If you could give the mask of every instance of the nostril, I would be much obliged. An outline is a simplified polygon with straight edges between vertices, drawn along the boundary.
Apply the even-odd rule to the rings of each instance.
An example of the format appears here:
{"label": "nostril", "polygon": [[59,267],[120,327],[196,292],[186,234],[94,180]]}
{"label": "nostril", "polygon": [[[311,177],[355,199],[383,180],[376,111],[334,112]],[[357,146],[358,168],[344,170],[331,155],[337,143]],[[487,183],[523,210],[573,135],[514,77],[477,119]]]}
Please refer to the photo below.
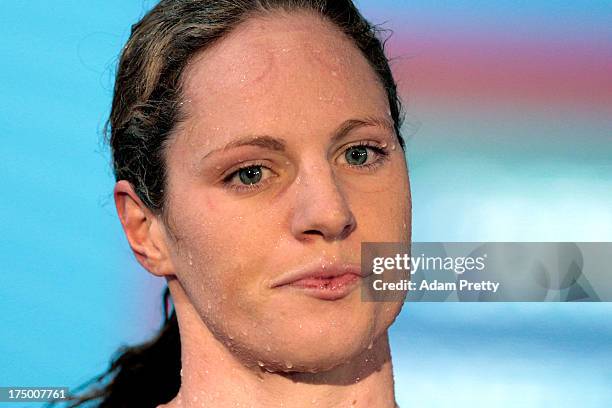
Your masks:
{"label": "nostril", "polygon": [[340,238],[343,239],[349,236],[355,228],[355,223],[353,222],[346,224],[342,231],[340,235]]}

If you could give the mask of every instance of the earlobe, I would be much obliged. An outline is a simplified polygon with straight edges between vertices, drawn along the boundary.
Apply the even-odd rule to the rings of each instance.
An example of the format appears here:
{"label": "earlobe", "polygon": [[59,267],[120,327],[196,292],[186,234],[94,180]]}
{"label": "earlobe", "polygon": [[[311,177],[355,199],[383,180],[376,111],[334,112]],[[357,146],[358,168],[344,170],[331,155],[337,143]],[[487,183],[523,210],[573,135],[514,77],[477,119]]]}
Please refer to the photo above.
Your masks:
{"label": "earlobe", "polygon": [[172,269],[169,264],[170,260],[163,236],[159,230],[159,219],[153,213],[140,199],[129,182],[125,180],[121,180],[116,183],[114,190],[114,199],[118,215],[128,242],[138,262],[151,273],[158,276],[172,275]]}

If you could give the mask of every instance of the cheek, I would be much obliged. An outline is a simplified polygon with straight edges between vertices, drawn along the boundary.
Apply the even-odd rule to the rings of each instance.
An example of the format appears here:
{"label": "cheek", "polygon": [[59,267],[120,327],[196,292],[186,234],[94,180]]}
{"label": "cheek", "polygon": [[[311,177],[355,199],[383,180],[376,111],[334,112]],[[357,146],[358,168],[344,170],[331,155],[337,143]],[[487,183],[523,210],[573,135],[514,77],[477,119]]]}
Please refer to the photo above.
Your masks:
{"label": "cheek", "polygon": [[[217,209],[213,206],[184,206],[178,209],[180,215],[176,228],[181,233],[174,258],[177,275],[194,304],[200,310],[213,309],[216,305],[225,309],[240,308],[249,311],[249,302],[256,301],[263,277],[267,270],[264,266],[267,254],[278,233],[272,229],[279,224],[270,222],[270,218],[257,214],[246,214],[239,212],[239,208],[218,205]],[[261,248],[268,248],[267,252]]]}
{"label": "cheek", "polygon": [[404,304],[405,298],[400,301],[388,302],[376,302],[376,313],[375,327],[374,332],[376,337],[386,331],[393,323],[398,316]]}
{"label": "cheek", "polygon": [[368,241],[389,242],[402,242],[410,239],[411,221],[411,201],[408,178],[405,167],[397,166],[397,169],[393,169],[387,176],[378,180],[376,189],[370,191],[350,187],[346,189],[348,199],[357,222],[360,239]]}
{"label": "cheek", "polygon": [[224,343],[230,344],[245,336],[252,334],[252,322],[261,322],[263,316],[258,315],[262,301],[259,288],[261,279],[258,275],[264,270],[257,258],[257,252],[249,244],[240,234],[234,234],[236,238],[232,239],[214,234],[214,238],[209,241],[192,240],[186,247],[192,254],[192,258],[177,274],[191,302],[208,328]]}

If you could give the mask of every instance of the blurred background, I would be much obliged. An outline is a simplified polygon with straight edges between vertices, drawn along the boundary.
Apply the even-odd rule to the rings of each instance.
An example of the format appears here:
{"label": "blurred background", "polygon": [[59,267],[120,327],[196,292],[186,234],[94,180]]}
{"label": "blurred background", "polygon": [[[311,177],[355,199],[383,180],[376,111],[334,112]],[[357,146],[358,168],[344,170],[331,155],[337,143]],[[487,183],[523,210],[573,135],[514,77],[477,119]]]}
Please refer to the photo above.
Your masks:
{"label": "blurred background", "polygon": [[[387,43],[407,114],[404,130],[413,192],[414,241],[612,241],[612,1],[486,1],[362,0],[357,2],[365,17],[394,32]],[[77,386],[107,368],[109,357],[119,346],[147,339],[160,324],[162,281],[150,277],[134,260],[116,218],[111,192],[114,183],[101,131],[110,108],[114,68],[131,26],[154,4],[153,0],[52,1],[0,2],[0,142],[0,258],[0,304],[2,328],[0,338],[0,386]],[[512,407],[564,406],[607,407],[612,403],[612,304],[525,303],[502,304],[408,303],[391,331],[398,401],[401,406]]]}

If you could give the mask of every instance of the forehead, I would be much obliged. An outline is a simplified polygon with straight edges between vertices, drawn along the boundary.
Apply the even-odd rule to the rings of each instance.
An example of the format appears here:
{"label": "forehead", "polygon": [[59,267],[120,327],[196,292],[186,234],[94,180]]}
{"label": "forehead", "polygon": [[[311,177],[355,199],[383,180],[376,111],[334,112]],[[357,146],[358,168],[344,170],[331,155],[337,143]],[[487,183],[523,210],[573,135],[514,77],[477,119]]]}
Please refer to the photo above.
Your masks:
{"label": "forehead", "polygon": [[259,126],[266,126],[262,131],[274,131],[269,126],[276,124],[281,127],[291,124],[346,120],[348,116],[382,114],[387,112],[386,95],[374,71],[354,43],[331,23],[310,12],[274,12],[268,15],[249,18],[223,39],[195,56],[186,68],[183,78],[183,91],[188,117],[195,117],[193,125],[239,131],[257,131]]}

